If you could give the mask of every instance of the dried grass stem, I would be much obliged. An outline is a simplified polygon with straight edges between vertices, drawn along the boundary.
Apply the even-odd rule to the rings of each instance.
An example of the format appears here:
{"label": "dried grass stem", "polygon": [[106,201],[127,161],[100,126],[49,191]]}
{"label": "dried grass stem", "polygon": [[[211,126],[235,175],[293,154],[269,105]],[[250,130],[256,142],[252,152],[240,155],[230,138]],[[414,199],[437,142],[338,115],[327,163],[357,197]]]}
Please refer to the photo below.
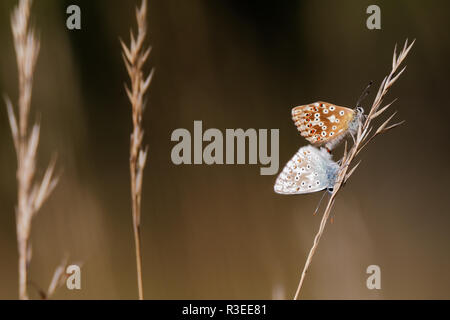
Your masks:
{"label": "dried grass stem", "polygon": [[55,160],[51,162],[46,171],[42,180],[35,179],[36,163],[36,157],[40,134],[40,122],[35,122],[30,131],[28,120],[30,111],[33,83],[33,77],[40,47],[40,42],[29,22],[32,0],[20,0],[12,13],[11,22],[18,69],[19,87],[18,112],[19,116],[18,122],[15,114],[13,105],[9,98],[5,97],[9,121],[17,157],[17,171],[16,175],[18,186],[18,203],[16,209],[16,225],[19,259],[18,267],[19,271],[19,299],[28,299],[27,287],[28,281],[27,273],[32,253],[30,241],[30,237],[32,220],[55,187],[58,179],[54,177]]}
{"label": "dried grass stem", "polygon": [[130,161],[131,191],[133,226],[136,254],[137,276],[139,299],[143,300],[142,265],[141,238],[141,206],[142,188],[143,172],[146,164],[148,148],[143,146],[143,140],[144,132],[142,124],[142,119],[146,104],[145,97],[153,76],[153,69],[145,79],[144,76],[143,67],[151,52],[151,48],[145,49],[144,44],[147,34],[147,24],[146,20],[147,12],[147,0],[143,0],[140,8],[136,8],[136,15],[138,28],[137,35],[130,31],[131,44],[128,48],[122,40],[123,58],[131,83],[131,88],[125,85],[126,91],[132,107],[132,114],[133,130],[130,141]]}
{"label": "dried grass stem", "polygon": [[403,48],[397,57],[397,46],[395,46],[391,72],[386,76],[382,82],[365,121],[359,127],[355,141],[350,150],[347,150],[347,142],[345,148],[334,189],[328,202],[325,210],[317,233],[314,239],[313,245],[308,254],[294,298],[294,301],[298,299],[307,273],[322,236],[336,198],[338,193],[355,171],[360,162],[350,168],[356,156],[377,136],[397,127],[404,121],[390,125],[390,123],[396,113],[392,114],[383,124],[378,127],[375,133],[371,134],[373,129],[372,120],[379,116],[389,109],[393,102],[390,103],[380,109],[384,99],[390,87],[395,83],[406,68],[405,66],[401,71],[396,72],[408,54],[415,41],[408,45],[408,40],[406,40]]}

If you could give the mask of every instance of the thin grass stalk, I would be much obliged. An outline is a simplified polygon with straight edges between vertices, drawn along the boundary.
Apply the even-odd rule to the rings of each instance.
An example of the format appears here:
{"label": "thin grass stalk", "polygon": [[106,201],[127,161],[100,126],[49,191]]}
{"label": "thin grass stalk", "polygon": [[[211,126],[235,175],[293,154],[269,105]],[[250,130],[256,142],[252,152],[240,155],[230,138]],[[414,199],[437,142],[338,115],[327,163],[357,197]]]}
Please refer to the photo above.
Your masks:
{"label": "thin grass stalk", "polygon": [[151,48],[145,49],[144,44],[147,34],[147,24],[146,20],[147,12],[147,0],[143,0],[140,8],[136,8],[136,14],[138,29],[136,36],[131,29],[130,34],[131,39],[129,48],[122,40],[123,59],[131,82],[131,88],[125,85],[126,92],[130,101],[132,109],[132,114],[133,130],[130,141],[130,158],[129,160],[130,168],[133,228],[135,247],[138,290],[139,299],[143,301],[144,295],[143,291],[142,268],[141,221],[141,208],[142,188],[143,172],[146,164],[148,148],[143,146],[143,140],[144,132],[142,123],[142,119],[146,104],[145,97],[153,76],[153,69],[145,79],[143,68],[151,52]]}
{"label": "thin grass stalk", "polygon": [[374,119],[388,110],[392,103],[385,106],[381,109],[379,109],[383,101],[391,86],[395,83],[406,68],[405,66],[400,72],[396,72],[408,54],[415,41],[408,45],[408,40],[406,40],[403,48],[397,57],[397,46],[395,46],[392,67],[390,74],[383,79],[377,94],[373,102],[366,120],[359,126],[356,139],[350,150],[347,153],[347,144],[345,150],[338,173],[335,185],[321,220],[318,232],[316,234],[312,247],[309,252],[304,266],[301,275],[294,298],[294,300],[298,300],[307,273],[324,231],[329,217],[338,193],[355,171],[360,162],[350,169],[356,156],[378,135],[383,134],[392,129],[401,125],[404,121],[388,126],[395,113],[391,115],[383,124],[379,126],[375,133],[371,134],[373,128],[371,124]]}
{"label": "thin grass stalk", "polygon": [[40,47],[40,42],[29,22],[32,0],[19,0],[18,5],[14,8],[11,18],[11,24],[18,68],[19,88],[18,111],[19,117],[17,121],[13,105],[9,98],[5,97],[9,121],[17,157],[17,170],[16,175],[18,186],[18,203],[16,209],[16,228],[18,247],[19,299],[24,300],[28,299],[28,269],[32,255],[32,251],[30,239],[32,220],[55,187],[58,179],[53,177],[55,161],[51,162],[46,171],[42,180],[35,179],[36,163],[36,155],[38,147],[40,134],[40,125],[38,121],[30,128],[28,121],[30,111],[33,83],[33,78]]}

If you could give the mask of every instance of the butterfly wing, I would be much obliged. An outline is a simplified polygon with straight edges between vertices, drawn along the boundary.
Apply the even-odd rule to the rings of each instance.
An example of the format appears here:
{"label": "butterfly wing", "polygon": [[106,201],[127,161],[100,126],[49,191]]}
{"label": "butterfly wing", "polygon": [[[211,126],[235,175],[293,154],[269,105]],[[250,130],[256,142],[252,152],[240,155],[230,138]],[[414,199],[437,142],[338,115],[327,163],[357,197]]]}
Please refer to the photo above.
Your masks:
{"label": "butterfly wing", "polygon": [[307,146],[299,149],[297,152],[287,164],[277,178],[274,188],[274,192],[281,194],[302,194],[315,192],[323,190],[328,187],[330,184],[328,172],[329,166],[329,161],[331,161],[331,156],[328,157],[329,160],[325,159],[317,148],[311,146]]}
{"label": "butterfly wing", "polygon": [[[337,142],[342,139],[345,135],[351,122],[355,115],[355,111],[351,109],[324,102],[318,102],[306,105],[298,106],[292,109],[292,118],[300,133],[312,144],[318,146],[329,143],[334,140]],[[334,146],[334,143],[329,146]]]}

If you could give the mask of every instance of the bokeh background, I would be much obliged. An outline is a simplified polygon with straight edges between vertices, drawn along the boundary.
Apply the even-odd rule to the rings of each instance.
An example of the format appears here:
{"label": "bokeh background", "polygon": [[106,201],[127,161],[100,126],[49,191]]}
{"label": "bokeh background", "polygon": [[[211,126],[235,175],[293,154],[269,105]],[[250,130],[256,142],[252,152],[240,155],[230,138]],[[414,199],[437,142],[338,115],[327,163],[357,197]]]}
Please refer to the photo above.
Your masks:
{"label": "bokeh background", "polygon": [[[416,44],[407,60],[408,69],[393,88],[386,102],[397,97],[398,120],[405,119],[407,124],[376,140],[361,156],[363,162],[335,203],[334,223],[328,225],[302,290],[305,299],[450,299],[450,223],[448,145],[449,29],[448,1],[268,1],[150,0],[148,21],[153,49],[150,65],[156,68],[144,121],[150,156],[144,179],[142,223],[145,298],[156,299],[292,299],[304,263],[321,218],[312,214],[321,195],[283,196],[273,193],[274,176],[259,176],[259,165],[174,166],[170,159],[172,131],[178,128],[193,130],[193,120],[202,120],[204,128],[280,128],[280,170],[301,145],[306,145],[289,118],[292,106],[322,100],[353,107],[364,86],[372,79],[377,87],[390,69],[394,44],[417,38]],[[31,280],[46,289],[56,266],[66,254],[72,263],[82,263],[82,291],[70,291],[62,287],[54,297],[58,299],[135,299],[137,295],[131,213],[128,160],[131,111],[122,85],[128,80],[121,58],[119,36],[128,42],[130,26],[135,27],[134,7],[139,1],[88,1],[44,0],[33,3],[33,20],[42,40],[32,101],[33,118],[41,116],[42,134],[39,156],[40,174],[53,153],[57,153],[61,183],[34,221],[32,235],[33,257],[30,269]],[[14,211],[16,201],[15,156],[4,103],[0,105],[0,299],[17,299],[17,257]],[[9,18],[15,0],[0,1],[0,91],[17,100],[17,74]],[[66,30],[66,7],[76,3],[82,8],[82,31]],[[382,30],[367,30],[365,9],[373,3],[381,7]],[[381,266],[382,290],[366,289],[366,267],[373,264]],[[374,97],[374,93],[363,103],[366,107]],[[30,296],[39,297],[30,286]]]}

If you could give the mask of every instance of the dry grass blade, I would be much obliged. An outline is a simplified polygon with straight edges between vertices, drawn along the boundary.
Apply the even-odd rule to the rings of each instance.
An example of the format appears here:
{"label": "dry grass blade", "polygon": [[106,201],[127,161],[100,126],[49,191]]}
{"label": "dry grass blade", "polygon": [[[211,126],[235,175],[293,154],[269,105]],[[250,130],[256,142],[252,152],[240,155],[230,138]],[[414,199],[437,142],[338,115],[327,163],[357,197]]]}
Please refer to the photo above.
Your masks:
{"label": "dry grass blade", "polygon": [[376,134],[382,133],[385,129],[386,127],[393,118],[397,113],[397,111],[395,112],[380,126],[379,127],[376,132]]}
{"label": "dry grass blade", "polygon": [[372,131],[371,123],[373,119],[379,116],[389,109],[391,103],[379,110],[384,98],[392,84],[396,82],[405,69],[404,67],[399,73],[396,72],[414,44],[414,40],[409,46],[407,39],[401,52],[397,55],[397,45],[394,50],[392,69],[389,75],[385,77],[381,84],[377,94],[373,102],[368,115],[363,123],[358,129],[357,139],[349,150],[345,146],[344,156],[342,157],[340,166],[333,192],[322,217],[319,229],[314,239],[313,245],[306,260],[294,298],[294,300],[298,299],[306,276],[324,230],[337,195],[343,186],[355,171],[359,164],[357,164],[349,171],[348,171],[355,158],[375,137],[388,131],[402,124],[402,122],[388,126],[388,125],[396,113],[392,115],[378,128],[374,134],[370,135]]}
{"label": "dry grass blade", "polygon": [[361,163],[361,159],[351,170],[351,171],[347,173],[344,180],[344,185],[350,177],[354,172],[360,164]]}
{"label": "dry grass blade", "polygon": [[344,144],[344,151],[343,156],[341,161],[345,161],[346,157],[347,159],[348,148],[348,144],[347,139]]}
{"label": "dry grass blade", "polygon": [[57,267],[54,272],[52,279],[46,293],[45,298],[45,299],[49,299],[53,296],[57,289],[63,285],[67,277],[66,270],[68,263],[68,259],[64,258],[61,263]]}
{"label": "dry grass blade", "polygon": [[28,299],[27,285],[28,281],[28,267],[31,260],[31,249],[30,236],[32,220],[42,205],[56,185],[57,181],[53,176],[54,168],[54,162],[49,166],[43,179],[39,182],[35,180],[36,157],[39,141],[40,126],[37,122],[33,126],[30,134],[28,120],[30,111],[34,72],[40,48],[40,42],[34,31],[29,25],[30,12],[32,0],[20,0],[11,17],[11,23],[18,70],[19,81],[18,120],[15,115],[13,105],[9,99],[5,97],[11,130],[17,157],[18,204],[16,210],[16,224],[19,260],[19,299]]}
{"label": "dry grass blade", "polygon": [[17,122],[13,109],[13,107],[12,103],[9,98],[5,96],[5,100],[7,107],[8,118],[9,120],[11,130],[14,144],[16,151],[16,153],[19,149],[19,136]]}
{"label": "dry grass blade", "polygon": [[396,76],[395,74],[395,77],[390,80],[386,87],[386,89],[390,88],[398,79],[401,75],[406,69],[406,65]]}
{"label": "dry grass blade", "polygon": [[391,125],[383,130],[383,133],[387,133],[386,132],[391,130],[405,123],[406,121],[407,120],[403,120],[403,121],[396,123],[392,125]]}
{"label": "dry grass blade", "polygon": [[36,192],[36,196],[32,198],[33,200],[32,204],[35,212],[39,210],[43,204],[50,195],[56,186],[58,182],[59,178],[54,176],[54,171],[56,163],[56,158],[54,158],[47,168],[43,178],[39,186],[36,183],[35,188]]}
{"label": "dry grass blade", "polygon": [[143,67],[151,52],[151,48],[144,49],[144,43],[147,36],[147,24],[146,20],[147,12],[147,0],[143,0],[140,8],[136,8],[136,14],[138,31],[136,35],[130,30],[130,44],[129,48],[122,40],[120,40],[123,51],[123,60],[130,78],[131,87],[125,85],[126,92],[132,107],[133,130],[130,141],[130,163],[131,189],[133,228],[135,241],[137,272],[137,276],[139,299],[143,300],[142,267],[141,236],[140,232],[142,188],[143,172],[146,164],[148,149],[142,145],[144,133],[142,125],[142,119],[145,108],[145,95],[148,89],[154,74],[153,69],[148,76],[144,77]]}
{"label": "dry grass blade", "polygon": [[389,108],[393,103],[397,101],[397,99],[395,99],[390,103],[388,104],[371,116],[372,120],[379,116],[381,114]]}

